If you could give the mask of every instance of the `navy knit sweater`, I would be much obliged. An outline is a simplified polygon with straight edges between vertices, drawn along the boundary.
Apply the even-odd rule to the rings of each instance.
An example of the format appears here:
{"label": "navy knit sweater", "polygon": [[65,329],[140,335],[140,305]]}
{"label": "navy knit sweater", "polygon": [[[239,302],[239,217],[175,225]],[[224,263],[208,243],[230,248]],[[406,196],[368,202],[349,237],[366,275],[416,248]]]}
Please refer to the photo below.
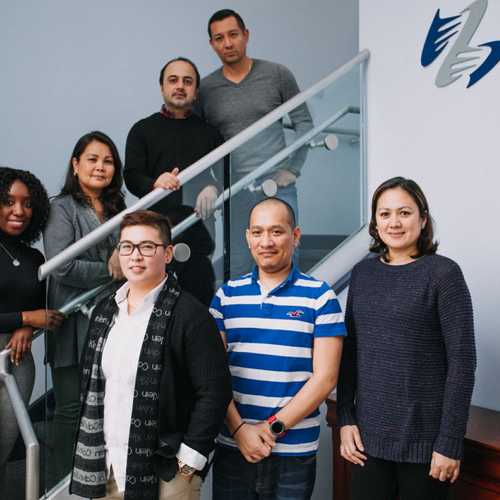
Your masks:
{"label": "navy knit sweater", "polygon": [[358,424],[366,453],[371,456],[398,462],[429,463],[433,450],[455,460],[461,458],[476,365],[472,306],[469,292],[459,266],[450,259],[436,255],[428,255],[406,265],[387,265],[378,258],[362,261],[353,269],[346,311],[346,321],[348,336],[345,340],[337,393],[337,402],[339,426]]}

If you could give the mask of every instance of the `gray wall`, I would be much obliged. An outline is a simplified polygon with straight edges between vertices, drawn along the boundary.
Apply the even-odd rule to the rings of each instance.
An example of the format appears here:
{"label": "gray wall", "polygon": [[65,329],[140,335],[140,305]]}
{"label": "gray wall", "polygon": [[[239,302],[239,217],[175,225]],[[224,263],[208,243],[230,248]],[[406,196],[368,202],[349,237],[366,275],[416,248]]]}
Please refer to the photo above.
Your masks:
{"label": "gray wall", "polygon": [[[157,81],[159,70],[166,60],[181,54],[195,60],[203,76],[220,65],[207,42],[206,21],[214,10],[227,6],[214,1],[194,2],[187,6],[165,1],[151,0],[145,3],[111,0],[104,2],[90,1],[83,3],[53,0],[45,2],[23,1],[4,5],[0,22],[0,44],[2,68],[0,163],[30,169],[44,180],[50,194],[58,193],[70,153],[78,137],[91,130],[98,129],[110,134],[123,155],[126,136],[133,122],[159,109],[161,102]],[[258,0],[253,2],[235,1],[230,6],[242,14],[250,30],[249,55],[282,62],[294,72],[301,87],[305,88],[351,58],[357,51],[357,2],[343,0],[314,2],[311,6],[299,0],[282,0],[268,1]],[[328,228],[338,233],[345,233],[357,216],[348,210],[334,219],[325,212],[318,213],[310,195],[315,186],[325,186],[325,176],[335,182],[339,189],[329,194],[338,207],[353,206],[353,191],[341,184],[346,173],[329,170],[319,151],[310,154],[307,175],[298,183],[301,190],[300,210],[308,233],[322,233]],[[341,148],[326,159],[340,165],[350,163],[351,148]]]}
{"label": "gray wall", "polygon": [[[229,7],[239,11],[250,29],[249,55],[283,63],[293,71],[301,87],[306,88],[352,57],[358,51],[358,2],[349,0],[319,0],[309,3],[299,0],[234,0],[228,5],[213,0],[182,3],[154,0],[143,1],[117,0],[77,2],[65,0],[21,0],[17,2],[3,2],[0,20],[0,58],[2,74],[0,89],[0,164],[31,170],[43,180],[50,194],[59,192],[70,153],[78,137],[92,129],[100,129],[113,137],[122,155],[128,130],[135,121],[157,110],[161,103],[157,81],[159,70],[166,60],[181,55],[194,59],[203,76],[220,65],[208,44],[206,28],[207,18],[217,9]],[[328,436],[325,432],[315,497],[322,500],[331,496]],[[315,209],[309,194],[301,200],[301,212],[312,233]],[[311,171],[301,181],[304,191],[322,180],[322,170]],[[341,205],[342,195],[347,200],[352,197],[339,184],[338,193],[331,196]],[[339,233],[346,229],[331,227],[328,217],[321,225]],[[38,369],[38,384],[43,384],[43,371]]]}
{"label": "gray wall", "polygon": [[[154,0],[142,3],[122,0],[76,2],[57,0],[42,2],[22,1],[3,5],[0,20],[0,53],[2,72],[0,103],[2,118],[0,141],[0,162],[31,170],[42,177],[51,194],[56,193],[60,187],[65,166],[76,139],[88,130],[99,129],[109,134],[123,153],[127,131],[135,121],[157,110],[161,103],[157,81],[159,70],[166,60],[181,54],[194,59],[203,75],[219,66],[218,60],[207,43],[206,22],[212,12],[227,5],[212,1],[201,1],[184,4]],[[240,0],[231,2],[231,7],[241,13],[250,30],[249,55],[281,62],[291,68],[303,89],[313,83],[353,56],[357,51],[357,2],[320,0],[309,6],[304,2],[284,0],[244,2]]]}

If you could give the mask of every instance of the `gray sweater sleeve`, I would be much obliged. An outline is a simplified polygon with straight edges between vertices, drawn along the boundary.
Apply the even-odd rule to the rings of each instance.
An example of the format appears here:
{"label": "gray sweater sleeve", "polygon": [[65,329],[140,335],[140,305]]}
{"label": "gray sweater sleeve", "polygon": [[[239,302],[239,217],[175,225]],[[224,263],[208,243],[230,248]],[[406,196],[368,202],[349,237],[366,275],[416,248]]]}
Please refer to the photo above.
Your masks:
{"label": "gray sweater sleeve", "polygon": [[[79,239],[75,233],[75,224],[72,207],[69,204],[55,200],[51,205],[49,220],[43,236],[44,246],[47,260],[59,254],[63,250]],[[85,254],[67,262],[57,269],[53,275],[55,279],[66,285],[78,288],[88,289],[99,285],[109,280],[109,275],[106,262],[94,261],[86,259]]]}
{"label": "gray sweater sleeve", "polygon": [[[313,128],[313,121],[308,107],[305,103],[292,110],[289,114],[290,119],[297,139]],[[290,70],[284,66],[279,65],[279,76],[283,102],[287,101],[298,94],[300,90],[294,76]],[[304,146],[292,154],[289,160],[287,169],[298,176],[305,162],[308,151],[308,146]]]}

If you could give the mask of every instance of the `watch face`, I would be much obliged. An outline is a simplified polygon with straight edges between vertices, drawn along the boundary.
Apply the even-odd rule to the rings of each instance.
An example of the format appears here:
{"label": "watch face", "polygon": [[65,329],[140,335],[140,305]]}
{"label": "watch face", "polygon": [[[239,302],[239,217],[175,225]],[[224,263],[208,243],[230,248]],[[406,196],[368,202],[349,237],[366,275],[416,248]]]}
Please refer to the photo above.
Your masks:
{"label": "watch face", "polygon": [[271,432],[276,435],[281,435],[285,430],[285,426],[283,422],[279,420],[275,420],[270,426]]}

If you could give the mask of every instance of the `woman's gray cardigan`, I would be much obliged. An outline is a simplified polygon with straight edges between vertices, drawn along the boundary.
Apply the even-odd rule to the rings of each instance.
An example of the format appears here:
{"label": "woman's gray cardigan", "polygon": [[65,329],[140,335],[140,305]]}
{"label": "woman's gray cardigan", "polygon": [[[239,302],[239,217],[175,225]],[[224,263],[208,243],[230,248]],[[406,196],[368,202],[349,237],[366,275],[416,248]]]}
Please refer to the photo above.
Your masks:
{"label": "woman's gray cardigan", "polygon": [[[97,286],[110,281],[107,265],[108,259],[117,242],[117,234],[112,234],[74,259],[61,266],[49,277],[48,305],[49,309],[57,309],[84,292]],[[57,196],[52,200],[49,219],[43,238],[46,257],[48,260],[101,225],[96,213],[91,207],[80,204],[70,195]],[[68,317],[56,332],[47,334],[47,361],[55,368],[78,365],[88,327],[88,319],[83,313],[77,312]]]}

